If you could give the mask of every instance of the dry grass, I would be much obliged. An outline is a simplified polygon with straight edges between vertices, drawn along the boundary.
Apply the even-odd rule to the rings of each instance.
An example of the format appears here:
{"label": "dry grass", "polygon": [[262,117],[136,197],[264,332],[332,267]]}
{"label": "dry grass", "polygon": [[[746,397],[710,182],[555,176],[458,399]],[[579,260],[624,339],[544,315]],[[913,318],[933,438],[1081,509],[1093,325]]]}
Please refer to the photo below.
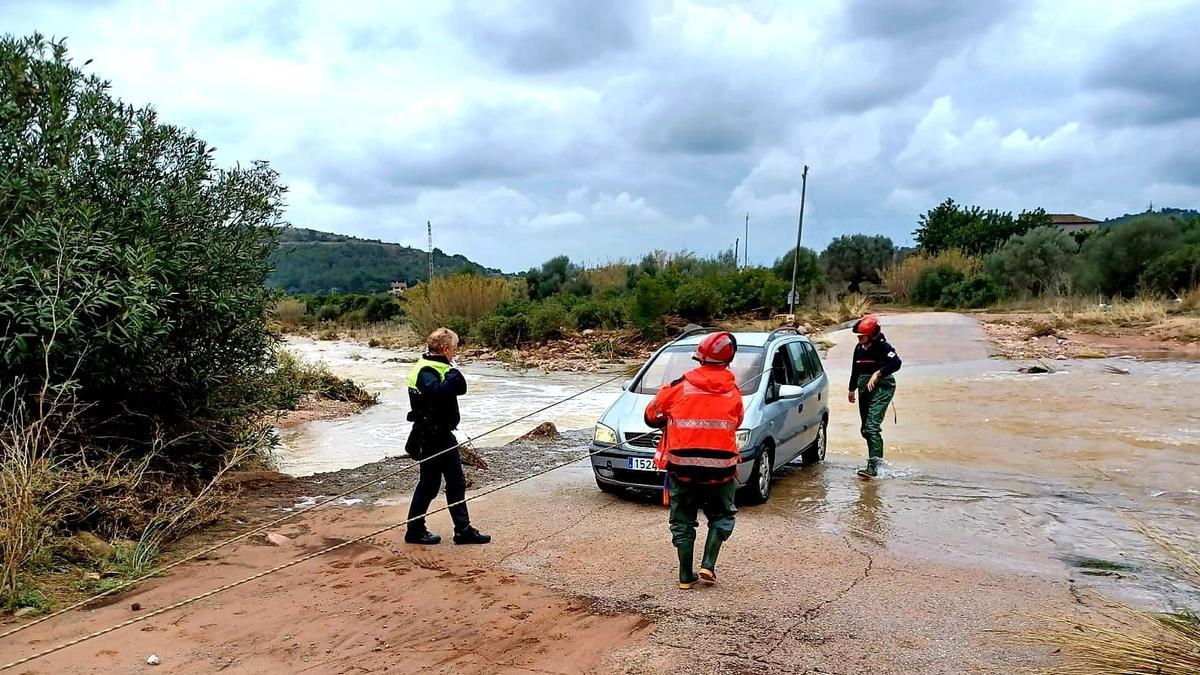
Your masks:
{"label": "dry grass", "polygon": [[389,349],[420,348],[424,346],[424,336],[418,334],[409,325],[396,323],[377,323],[358,328],[348,328],[341,334],[347,339],[374,347]]}
{"label": "dry grass", "polygon": [[282,298],[276,302],[270,311],[270,318],[282,332],[295,332],[301,328],[307,315],[307,306],[303,301],[292,298]]}
{"label": "dry grass", "polygon": [[[1047,671],[1064,675],[1090,675],[1096,673],[1123,673],[1135,675],[1194,675],[1200,672],[1200,619],[1193,613],[1163,615],[1144,612],[1101,598],[1103,606],[1087,617],[1043,616],[1044,627],[1020,637],[1027,642],[1055,648],[1063,662]],[[1178,569],[1195,584],[1200,585],[1200,556],[1188,550],[1169,535],[1146,524],[1133,521],[1138,530],[1168,553]]]}
{"label": "dry grass", "polygon": [[425,336],[440,326],[449,326],[462,332],[466,332],[501,303],[514,297],[515,290],[512,282],[502,279],[480,276],[457,275],[448,277],[435,278],[432,283],[418,286],[406,293],[407,314],[410,324],[416,332]]}
{"label": "dry grass", "polygon": [[842,324],[849,321],[855,320],[871,312],[873,305],[870,299],[860,294],[849,294],[839,298],[832,294],[828,294],[812,307],[798,309],[798,320],[819,329]]}
{"label": "dry grass", "polygon": [[1062,662],[1044,671],[1062,675],[1094,675],[1098,673],[1118,673],[1134,675],[1194,675],[1200,672],[1200,624],[1194,615],[1159,615],[1143,612],[1111,602],[1108,607],[1096,610],[1093,616],[1083,619],[1066,616],[1044,616],[1039,618],[1046,626],[1023,637],[1027,642],[1054,648]]}
{"label": "dry grass", "polygon": [[982,267],[982,259],[967,255],[956,249],[952,249],[933,255],[918,252],[908,256],[900,263],[882,271],[881,276],[884,284],[895,302],[904,303],[910,299],[922,274],[928,269],[940,266],[949,266],[961,272],[966,276],[970,276],[978,272]]}
{"label": "dry grass", "polygon": [[629,265],[625,263],[614,263],[605,266],[587,270],[583,273],[585,278],[589,281],[595,294],[600,294],[610,290],[623,289],[627,283]]}

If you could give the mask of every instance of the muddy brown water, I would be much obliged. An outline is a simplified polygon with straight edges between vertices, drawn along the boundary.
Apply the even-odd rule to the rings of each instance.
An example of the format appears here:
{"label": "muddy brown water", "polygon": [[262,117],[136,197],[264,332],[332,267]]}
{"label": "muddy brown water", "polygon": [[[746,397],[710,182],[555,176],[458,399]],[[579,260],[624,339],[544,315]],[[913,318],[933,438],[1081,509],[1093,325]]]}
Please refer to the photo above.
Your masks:
{"label": "muddy brown water", "polygon": [[[780,476],[765,512],[830,532],[850,532],[904,555],[1022,573],[1065,575],[1073,582],[1138,604],[1163,609],[1197,608],[1197,594],[1172,567],[1172,560],[1136,529],[1139,521],[1160,529],[1197,550],[1195,518],[1200,504],[1200,364],[1161,360],[1114,359],[1051,362],[1057,372],[1033,376],[1016,372],[1022,363],[991,358],[993,347],[976,321],[959,314],[888,315],[883,328],[905,361],[894,406],[885,424],[886,462],[883,480],[862,483],[852,473],[866,454],[858,430],[857,408],[844,400],[853,335],[844,330],[833,335],[837,344],[824,359],[831,378],[830,450],[826,463],[813,467],[788,467]],[[410,365],[385,361],[396,353],[347,344],[295,341],[291,346],[382,393],[383,404],[350,420],[312,423],[286,437],[284,469],[299,474],[354,465],[395,452],[407,431],[403,379]],[[467,366],[473,389],[464,402],[466,432],[473,434],[599,382],[606,376],[524,373]],[[503,443],[545,420],[567,429],[588,428],[620,391],[614,383],[490,438],[484,445]],[[561,479],[584,492],[596,490],[587,471],[569,471]],[[1117,375],[1107,365],[1129,371]]]}
{"label": "muddy brown water", "polygon": [[[862,453],[854,408],[842,399],[834,408],[829,462],[824,466],[793,470],[779,481],[771,506],[822,527],[850,527],[900,552],[1028,572],[1066,573],[1076,582],[1138,604],[1165,609],[1197,608],[1197,593],[1172,569],[1172,560],[1136,529],[1138,521],[1156,527],[1193,550],[1198,550],[1195,519],[1200,505],[1200,363],[1130,359],[1053,361],[1054,374],[1029,375],[1016,372],[1021,363],[988,358],[991,346],[973,319],[949,314],[886,316],[883,328],[906,362],[900,374],[896,406],[884,426],[887,465],[884,480],[868,483],[846,480],[845,471]],[[826,361],[833,376],[844,376],[854,336],[842,333]],[[1129,371],[1118,375],[1105,366]]]}

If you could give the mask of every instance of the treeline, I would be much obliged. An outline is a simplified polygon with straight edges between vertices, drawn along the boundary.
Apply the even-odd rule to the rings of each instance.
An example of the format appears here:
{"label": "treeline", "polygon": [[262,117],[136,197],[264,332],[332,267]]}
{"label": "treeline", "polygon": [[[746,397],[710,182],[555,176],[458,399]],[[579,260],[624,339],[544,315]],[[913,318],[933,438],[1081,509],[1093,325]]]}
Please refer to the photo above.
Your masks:
{"label": "treeline", "polygon": [[[733,317],[769,318],[787,310],[796,249],[779,257],[773,266],[742,268],[731,250],[707,259],[688,252],[648,254],[636,263],[618,263],[587,269],[560,255],[514,280],[456,276],[436,280],[433,287],[413,289],[405,299],[407,316],[418,332],[445,324],[485,345],[506,346],[549,340],[577,330],[600,329],[630,329],[649,339],[663,336],[672,322],[710,322]],[[895,258],[896,249],[888,238],[857,235],[836,239],[821,256],[806,248],[800,248],[796,277],[799,307],[811,307],[826,296],[833,300],[845,291],[865,290],[880,281],[879,270]]]}
{"label": "treeline", "polygon": [[[429,254],[425,251],[396,244],[298,228],[285,228],[280,233],[280,245],[273,251],[271,259],[274,269],[269,279],[270,285],[292,294],[311,294],[334,293],[368,294],[388,291],[392,282],[403,282],[411,286],[429,277]],[[500,274],[499,270],[486,268],[460,255],[449,255],[435,247],[433,254],[435,276],[465,272]]]}
{"label": "treeline", "polygon": [[958,205],[949,200],[923,215],[914,234],[919,248],[881,273],[886,286],[896,300],[931,306],[970,308],[985,307],[1006,299],[1025,299],[1047,295],[1089,295],[1128,298],[1138,295],[1168,298],[1182,296],[1200,285],[1200,217],[1193,212],[1173,210],[1128,217],[1095,231],[1067,235],[1049,222],[1049,217],[1039,210],[1017,216]]}

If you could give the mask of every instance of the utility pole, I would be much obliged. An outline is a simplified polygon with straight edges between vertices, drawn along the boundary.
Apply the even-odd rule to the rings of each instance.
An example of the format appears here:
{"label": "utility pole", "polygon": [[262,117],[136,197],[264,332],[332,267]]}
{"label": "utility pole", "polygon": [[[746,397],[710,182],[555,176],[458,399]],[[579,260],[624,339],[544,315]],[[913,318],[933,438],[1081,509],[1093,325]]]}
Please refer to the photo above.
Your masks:
{"label": "utility pole", "polygon": [[748,230],[748,226],[750,218],[749,212],[747,212],[745,219],[745,233],[746,245],[744,249],[744,263],[743,267],[748,269],[748,243],[749,239]]}
{"label": "utility pole", "polygon": [[740,240],[735,238],[735,254],[734,258],[735,268],[736,269],[739,256],[738,254],[739,250],[739,246]]}
{"label": "utility pole", "polygon": [[433,241],[432,243],[432,229],[431,222],[427,220],[427,236],[428,252],[429,274],[429,282],[431,285],[434,274]]}
{"label": "utility pole", "polygon": [[796,248],[794,254],[793,270],[791,288],[789,296],[789,313],[795,322],[795,307],[798,299],[796,286],[798,265],[799,252],[801,241],[803,224],[808,166],[804,164],[802,175],[802,192],[798,224]]}

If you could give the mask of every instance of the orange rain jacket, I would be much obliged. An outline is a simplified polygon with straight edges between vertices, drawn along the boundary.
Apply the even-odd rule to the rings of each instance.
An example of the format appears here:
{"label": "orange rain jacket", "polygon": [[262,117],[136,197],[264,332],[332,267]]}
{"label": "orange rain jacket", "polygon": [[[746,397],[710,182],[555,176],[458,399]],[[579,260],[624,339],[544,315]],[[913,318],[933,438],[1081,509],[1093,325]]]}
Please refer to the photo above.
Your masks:
{"label": "orange rain jacket", "polygon": [[645,421],[649,426],[664,429],[655,457],[655,463],[661,469],[670,471],[682,480],[711,483],[721,483],[733,479],[740,456],[735,434],[742,421],[744,412],[742,398],[733,374],[725,365],[703,365],[688,372],[681,378],[661,389],[645,410]]}

